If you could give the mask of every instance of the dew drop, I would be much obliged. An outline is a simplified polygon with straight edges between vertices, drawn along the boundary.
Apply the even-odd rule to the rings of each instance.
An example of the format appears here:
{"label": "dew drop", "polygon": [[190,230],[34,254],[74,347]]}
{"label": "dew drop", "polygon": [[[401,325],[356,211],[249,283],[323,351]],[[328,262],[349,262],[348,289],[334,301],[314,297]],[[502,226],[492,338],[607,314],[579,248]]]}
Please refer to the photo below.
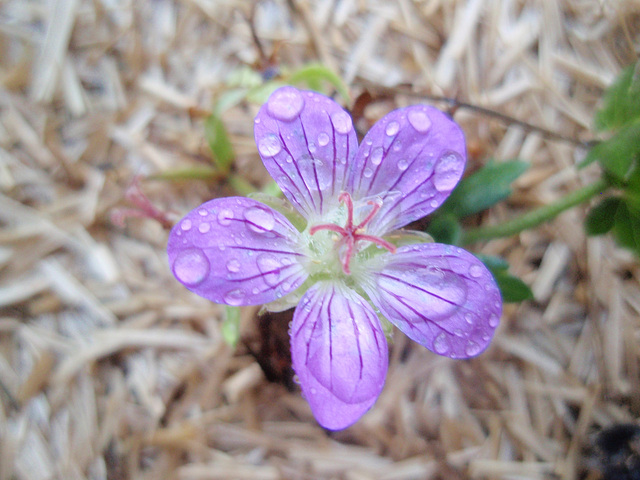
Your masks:
{"label": "dew drop", "polygon": [[229,225],[234,217],[234,214],[232,210],[228,209],[223,209],[218,213],[217,218],[220,225],[225,226]]}
{"label": "dew drop", "polygon": [[198,209],[198,214],[203,217],[208,215],[208,211],[205,209],[200,209],[199,211]]}
{"label": "dew drop", "polygon": [[445,333],[441,333],[434,339],[433,347],[435,352],[441,355],[445,355],[449,350],[449,344],[447,339]]}
{"label": "dew drop", "polygon": [[210,231],[210,224],[208,223],[201,223],[198,227],[199,232],[203,234],[204,234]]}
{"label": "dew drop", "polygon": [[292,88],[285,88],[276,91],[270,96],[267,105],[269,113],[275,118],[284,121],[291,121],[299,115],[304,105],[304,100],[300,92]]}
{"label": "dew drop", "polygon": [[334,128],[338,133],[345,134],[349,133],[352,130],[353,126],[351,118],[345,111],[341,110],[333,113],[330,118]]}
{"label": "dew drop", "polygon": [[240,262],[235,259],[231,259],[227,264],[227,270],[232,273],[237,273],[240,269]]}
{"label": "dew drop", "polygon": [[184,284],[188,286],[195,286],[203,282],[209,273],[210,267],[209,261],[202,250],[196,248],[192,248],[181,251],[176,257],[173,264],[173,271],[177,279]]}
{"label": "dew drop", "polygon": [[276,155],[281,151],[282,147],[281,143],[277,136],[272,134],[261,139],[258,143],[258,149],[261,154],[267,157],[272,157]]}
{"label": "dew drop", "polygon": [[481,346],[474,342],[470,341],[467,345],[465,349],[465,351],[466,355],[470,356],[474,356],[481,352]]}
{"label": "dew drop", "polygon": [[270,232],[275,227],[275,219],[273,214],[271,211],[261,207],[252,207],[245,211],[244,216],[248,223],[248,227],[255,232],[260,233]]}
{"label": "dew drop", "polygon": [[398,122],[394,121],[393,121],[386,125],[385,133],[389,136],[393,136],[397,134],[399,130],[399,126]]}
{"label": "dew drop", "polygon": [[492,314],[489,319],[489,325],[493,328],[497,327],[499,322],[499,319],[497,315],[493,314]]}
{"label": "dew drop", "polygon": [[317,390],[315,388],[311,388],[310,391],[311,395],[315,395],[317,394]]}
{"label": "dew drop", "polygon": [[379,148],[374,149],[371,155],[371,163],[375,165],[379,165],[381,163],[383,156],[384,152],[382,147],[377,147]]}
{"label": "dew drop", "polygon": [[308,148],[309,152],[313,154],[314,153],[317,151],[317,147],[314,143],[310,143],[308,146]]}
{"label": "dew drop", "polygon": [[317,140],[319,145],[321,146],[325,146],[329,143],[330,139],[329,135],[327,133],[323,132],[322,132],[318,135],[318,139]]}
{"label": "dew drop", "polygon": [[363,172],[363,176],[366,178],[370,178],[373,174],[373,171],[369,168],[365,168]]}
{"label": "dew drop", "polygon": [[470,313],[468,313],[464,315],[465,321],[470,325],[472,325],[474,323],[474,319],[472,314]]}
{"label": "dew drop", "polygon": [[244,291],[240,289],[234,289],[229,291],[224,295],[223,299],[226,304],[233,306],[238,306],[242,304],[244,299],[245,295]]}
{"label": "dew drop", "polygon": [[428,116],[424,111],[420,110],[413,109],[408,112],[408,118],[409,122],[415,130],[421,133],[426,133],[430,129],[431,125],[431,121]]}
{"label": "dew drop", "polygon": [[434,199],[430,203],[430,207],[435,209],[436,208],[438,207],[439,203],[438,201]]}
{"label": "dew drop", "polygon": [[479,265],[473,264],[469,269],[469,275],[474,278],[478,278],[481,277],[483,270],[481,266]]}
{"label": "dew drop", "polygon": [[184,219],[181,223],[181,229],[184,231],[188,231],[191,229],[192,225],[192,224],[191,220],[187,218],[188,219]]}
{"label": "dew drop", "polygon": [[279,283],[280,275],[280,264],[276,257],[270,254],[261,254],[256,261],[258,268],[262,275],[262,277],[267,285],[271,286],[275,286]]}
{"label": "dew drop", "polygon": [[449,191],[453,189],[458,182],[462,174],[464,167],[464,163],[459,154],[450,151],[441,156],[435,167],[433,181],[435,188],[439,191]]}
{"label": "dew drop", "polygon": [[404,171],[408,168],[409,164],[409,162],[405,159],[400,159],[397,164],[397,166],[400,171]]}

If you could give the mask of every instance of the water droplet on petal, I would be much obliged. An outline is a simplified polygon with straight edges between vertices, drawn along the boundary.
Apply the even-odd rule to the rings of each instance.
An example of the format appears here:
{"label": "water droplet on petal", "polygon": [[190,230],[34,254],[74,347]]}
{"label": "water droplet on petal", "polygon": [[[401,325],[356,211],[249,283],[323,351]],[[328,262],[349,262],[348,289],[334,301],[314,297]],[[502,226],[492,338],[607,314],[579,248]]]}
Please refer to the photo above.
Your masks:
{"label": "water droplet on petal", "polygon": [[365,168],[363,172],[363,176],[366,178],[370,178],[373,174],[373,171],[369,168]]}
{"label": "water droplet on petal", "polygon": [[338,133],[345,134],[349,133],[352,130],[353,126],[351,118],[345,111],[341,110],[332,114],[330,118],[334,128]]}
{"label": "water droplet on petal", "polygon": [[239,271],[240,269],[240,262],[235,259],[231,259],[227,264],[227,270],[230,272],[235,273]]}
{"label": "water droplet on petal", "polygon": [[220,224],[221,225],[226,226],[230,224],[232,219],[234,218],[234,214],[232,210],[228,209],[223,209],[218,213],[217,217]]}
{"label": "water droplet on petal", "polygon": [[330,139],[329,135],[327,133],[323,132],[322,132],[318,135],[318,139],[317,140],[319,145],[321,146],[325,146],[329,143]]}
{"label": "water droplet on petal", "polygon": [[278,284],[280,277],[280,264],[276,257],[270,254],[262,254],[258,256],[256,261],[258,268],[261,273],[266,284],[270,286],[275,286]]}
{"label": "water droplet on petal", "polygon": [[242,304],[244,299],[245,295],[244,291],[240,289],[234,289],[229,291],[224,295],[223,299],[226,304],[233,306],[238,306]]}
{"label": "water droplet on petal", "polygon": [[465,351],[466,355],[470,356],[474,356],[481,352],[481,346],[474,342],[470,341],[467,345],[465,349]]}
{"label": "water droplet on petal", "polygon": [[308,149],[310,153],[315,153],[317,150],[317,148],[315,144],[314,143],[310,143],[308,146]]}
{"label": "water droplet on petal", "polygon": [[499,322],[499,318],[497,315],[493,314],[492,314],[489,319],[489,325],[493,328],[497,327]]}
{"label": "water droplet on petal", "polygon": [[291,121],[299,115],[304,105],[304,100],[300,92],[292,88],[288,88],[284,89],[278,90],[271,95],[267,103],[267,107],[270,114],[277,119],[284,121]]}
{"label": "water droplet on petal", "polygon": [[272,157],[276,155],[281,151],[282,147],[281,143],[279,139],[276,135],[272,134],[261,139],[258,143],[258,149],[261,154],[268,157]]}
{"label": "water droplet on petal", "polygon": [[199,232],[204,234],[210,231],[210,224],[208,223],[201,223],[198,227]]}
{"label": "water droplet on petal", "polygon": [[434,199],[430,203],[430,207],[435,209],[436,208],[438,207],[439,203],[438,201]]}
{"label": "water droplet on petal", "polygon": [[385,133],[389,136],[393,136],[396,135],[399,130],[399,123],[395,121],[393,121],[386,125]]}
{"label": "water droplet on petal", "polygon": [[441,355],[445,355],[449,350],[449,345],[448,340],[445,333],[441,333],[434,339],[433,348],[435,352]]}
{"label": "water droplet on petal", "polygon": [[371,160],[372,164],[377,165],[381,163],[383,156],[384,152],[382,147],[377,147],[379,148],[374,149],[371,155]]}
{"label": "water droplet on petal", "polygon": [[448,152],[441,156],[435,167],[433,181],[435,188],[439,191],[448,191],[453,189],[458,182],[462,174],[464,167],[464,163],[461,158],[460,155],[455,152]]}
{"label": "water droplet on petal", "polygon": [[244,216],[248,223],[248,228],[255,232],[260,233],[270,232],[275,227],[275,217],[271,211],[261,207],[251,207],[244,212]]}
{"label": "water droplet on petal", "polygon": [[414,129],[421,133],[426,133],[430,129],[431,125],[431,121],[425,111],[413,109],[409,111],[408,116],[409,123],[413,126]]}
{"label": "water droplet on petal", "polygon": [[181,229],[184,231],[188,231],[191,229],[192,225],[192,224],[191,220],[187,218],[188,219],[184,219],[181,223]]}
{"label": "water droplet on petal", "polygon": [[200,209],[199,211],[198,209],[198,214],[203,217],[208,215],[208,211],[204,209]]}
{"label": "water droplet on petal", "polygon": [[408,168],[409,164],[409,162],[405,159],[400,159],[397,164],[397,166],[400,171],[404,171]]}
{"label": "water droplet on petal", "polygon": [[464,315],[465,321],[470,325],[472,325],[474,323],[474,319],[472,314],[470,313],[468,313]]}
{"label": "water droplet on petal", "polygon": [[202,250],[195,248],[182,250],[176,257],[173,264],[173,271],[177,279],[184,284],[188,286],[194,286],[203,282],[209,273],[210,267],[208,259]]}
{"label": "water droplet on petal", "polygon": [[482,275],[483,271],[482,267],[479,265],[473,264],[469,269],[469,275],[474,278],[478,278]]}

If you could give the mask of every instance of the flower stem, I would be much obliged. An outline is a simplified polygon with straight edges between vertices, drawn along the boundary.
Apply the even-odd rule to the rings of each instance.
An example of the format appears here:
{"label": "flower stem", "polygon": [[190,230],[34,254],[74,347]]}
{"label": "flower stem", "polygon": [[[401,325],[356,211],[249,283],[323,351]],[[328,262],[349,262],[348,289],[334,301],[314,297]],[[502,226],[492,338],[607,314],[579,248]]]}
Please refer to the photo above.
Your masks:
{"label": "flower stem", "polygon": [[562,212],[579,204],[589,199],[605,190],[609,185],[605,179],[602,178],[595,182],[579,189],[575,190],[553,203],[543,206],[500,224],[492,225],[468,230],[464,234],[462,244],[468,244],[477,241],[511,236],[527,229],[532,228],[544,222],[552,219]]}

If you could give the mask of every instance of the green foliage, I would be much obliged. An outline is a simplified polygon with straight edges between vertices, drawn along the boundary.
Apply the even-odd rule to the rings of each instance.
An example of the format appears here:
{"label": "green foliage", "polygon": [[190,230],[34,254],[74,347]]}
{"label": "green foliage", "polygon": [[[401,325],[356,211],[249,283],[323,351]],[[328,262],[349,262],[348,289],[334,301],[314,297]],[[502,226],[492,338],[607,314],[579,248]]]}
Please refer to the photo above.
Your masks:
{"label": "green foliage", "polygon": [[608,197],[601,201],[598,205],[591,209],[585,221],[585,229],[588,235],[600,235],[609,232],[613,227],[615,223],[615,218],[622,201],[619,197]]}
{"label": "green foliage", "polygon": [[333,86],[346,102],[350,102],[350,96],[348,92],[348,88],[339,75],[327,67],[321,64],[309,64],[293,72],[285,79],[287,83],[296,85],[303,84],[312,90],[322,92],[323,81]]}
{"label": "green foliage", "polygon": [[609,139],[600,143],[591,149],[578,167],[583,167],[592,163],[597,160],[601,166],[611,177],[611,181],[619,186],[625,182],[634,164],[640,155],[640,119],[624,126]]}
{"label": "green foliage", "polygon": [[615,81],[605,92],[603,106],[595,116],[595,125],[597,130],[614,130],[619,128],[626,124],[640,119],[640,61],[624,69]]}
{"label": "green foliage", "polygon": [[205,121],[205,135],[214,158],[214,164],[220,172],[226,173],[230,171],[235,156],[232,145],[225,127],[220,116],[213,113]]}
{"label": "green foliage", "polygon": [[433,217],[427,229],[427,233],[432,236],[435,242],[453,245],[457,245],[460,243],[462,236],[462,227],[457,219],[454,215],[449,214],[445,215],[438,215]]}
{"label": "green foliage", "polygon": [[509,197],[512,192],[510,185],[515,180],[529,167],[528,163],[516,160],[506,161],[507,162],[498,163],[491,161],[474,173],[462,180],[447,200],[438,210],[438,215],[445,215],[449,214],[459,219],[482,211]]}
{"label": "green foliage", "polygon": [[222,336],[226,343],[232,347],[235,347],[239,338],[240,312],[240,308],[231,306],[225,306],[225,318],[222,324],[221,329]]}
{"label": "green foliage", "polygon": [[487,267],[492,273],[501,292],[502,296],[503,302],[508,303],[515,303],[533,299],[533,294],[530,288],[520,279],[508,273],[509,264],[503,258],[494,256],[476,255]]}

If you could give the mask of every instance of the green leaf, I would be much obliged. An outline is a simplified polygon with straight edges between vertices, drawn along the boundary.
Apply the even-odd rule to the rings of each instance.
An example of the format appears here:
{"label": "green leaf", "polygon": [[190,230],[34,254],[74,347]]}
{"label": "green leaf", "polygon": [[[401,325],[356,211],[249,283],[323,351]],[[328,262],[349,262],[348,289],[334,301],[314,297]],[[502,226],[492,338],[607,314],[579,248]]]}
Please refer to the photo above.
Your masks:
{"label": "green leaf", "polygon": [[438,209],[438,215],[450,214],[458,218],[462,218],[480,212],[509,197],[512,192],[510,184],[522,174],[529,167],[528,163],[516,160],[497,163],[492,161],[461,181],[444,204]]}
{"label": "green leaf", "polygon": [[503,271],[492,272],[502,295],[503,302],[508,303],[515,303],[529,300],[534,298],[533,293],[529,287],[520,279]]}
{"label": "green leaf", "polygon": [[231,306],[225,306],[225,318],[222,324],[221,329],[222,336],[226,343],[232,347],[235,347],[239,338],[240,310],[240,308]]}
{"label": "green leaf", "polygon": [[201,166],[199,167],[190,167],[182,169],[170,170],[151,176],[150,179],[159,180],[175,181],[190,180],[216,180],[225,176],[216,168],[208,166]]}
{"label": "green leaf", "polygon": [[508,273],[508,269],[509,265],[507,261],[501,257],[478,254],[476,255],[485,265],[491,272],[501,292],[502,296],[503,302],[508,303],[515,303],[535,298],[531,289],[520,279]]}
{"label": "green leaf", "polygon": [[590,210],[585,221],[585,229],[588,235],[601,235],[610,231],[614,226],[617,212],[622,202],[621,198],[615,197],[609,197],[604,199],[597,205]]}
{"label": "green leaf", "polygon": [[595,125],[597,130],[614,130],[630,122],[640,118],[640,61],[624,69],[619,75],[611,86],[605,91],[603,106],[595,115]]}
{"label": "green leaf", "polygon": [[214,163],[219,170],[225,173],[229,171],[233,162],[235,155],[225,127],[221,119],[218,115],[212,114],[205,121],[205,135],[214,158]]}
{"label": "green leaf", "polygon": [[295,71],[288,76],[287,82],[293,84],[298,84],[302,83],[306,85],[311,89],[317,91],[322,92],[322,81],[328,82],[334,87],[347,103],[351,101],[347,86],[343,81],[339,75],[327,67],[321,64],[309,64]]}
{"label": "green leaf", "polygon": [[587,166],[597,160],[601,166],[612,178],[616,183],[624,183],[627,179],[636,159],[640,154],[640,119],[621,128],[616,134],[607,140],[598,144],[590,150],[585,158],[578,166],[580,168]]}
{"label": "green leaf", "polygon": [[636,208],[623,201],[619,207],[616,213],[613,229],[614,236],[618,244],[631,250],[640,257],[640,209]]}
{"label": "green leaf", "polygon": [[456,218],[452,215],[441,215],[433,218],[430,223],[427,229],[427,233],[432,236],[435,241],[441,243],[452,245],[458,245],[462,237],[462,227]]}

